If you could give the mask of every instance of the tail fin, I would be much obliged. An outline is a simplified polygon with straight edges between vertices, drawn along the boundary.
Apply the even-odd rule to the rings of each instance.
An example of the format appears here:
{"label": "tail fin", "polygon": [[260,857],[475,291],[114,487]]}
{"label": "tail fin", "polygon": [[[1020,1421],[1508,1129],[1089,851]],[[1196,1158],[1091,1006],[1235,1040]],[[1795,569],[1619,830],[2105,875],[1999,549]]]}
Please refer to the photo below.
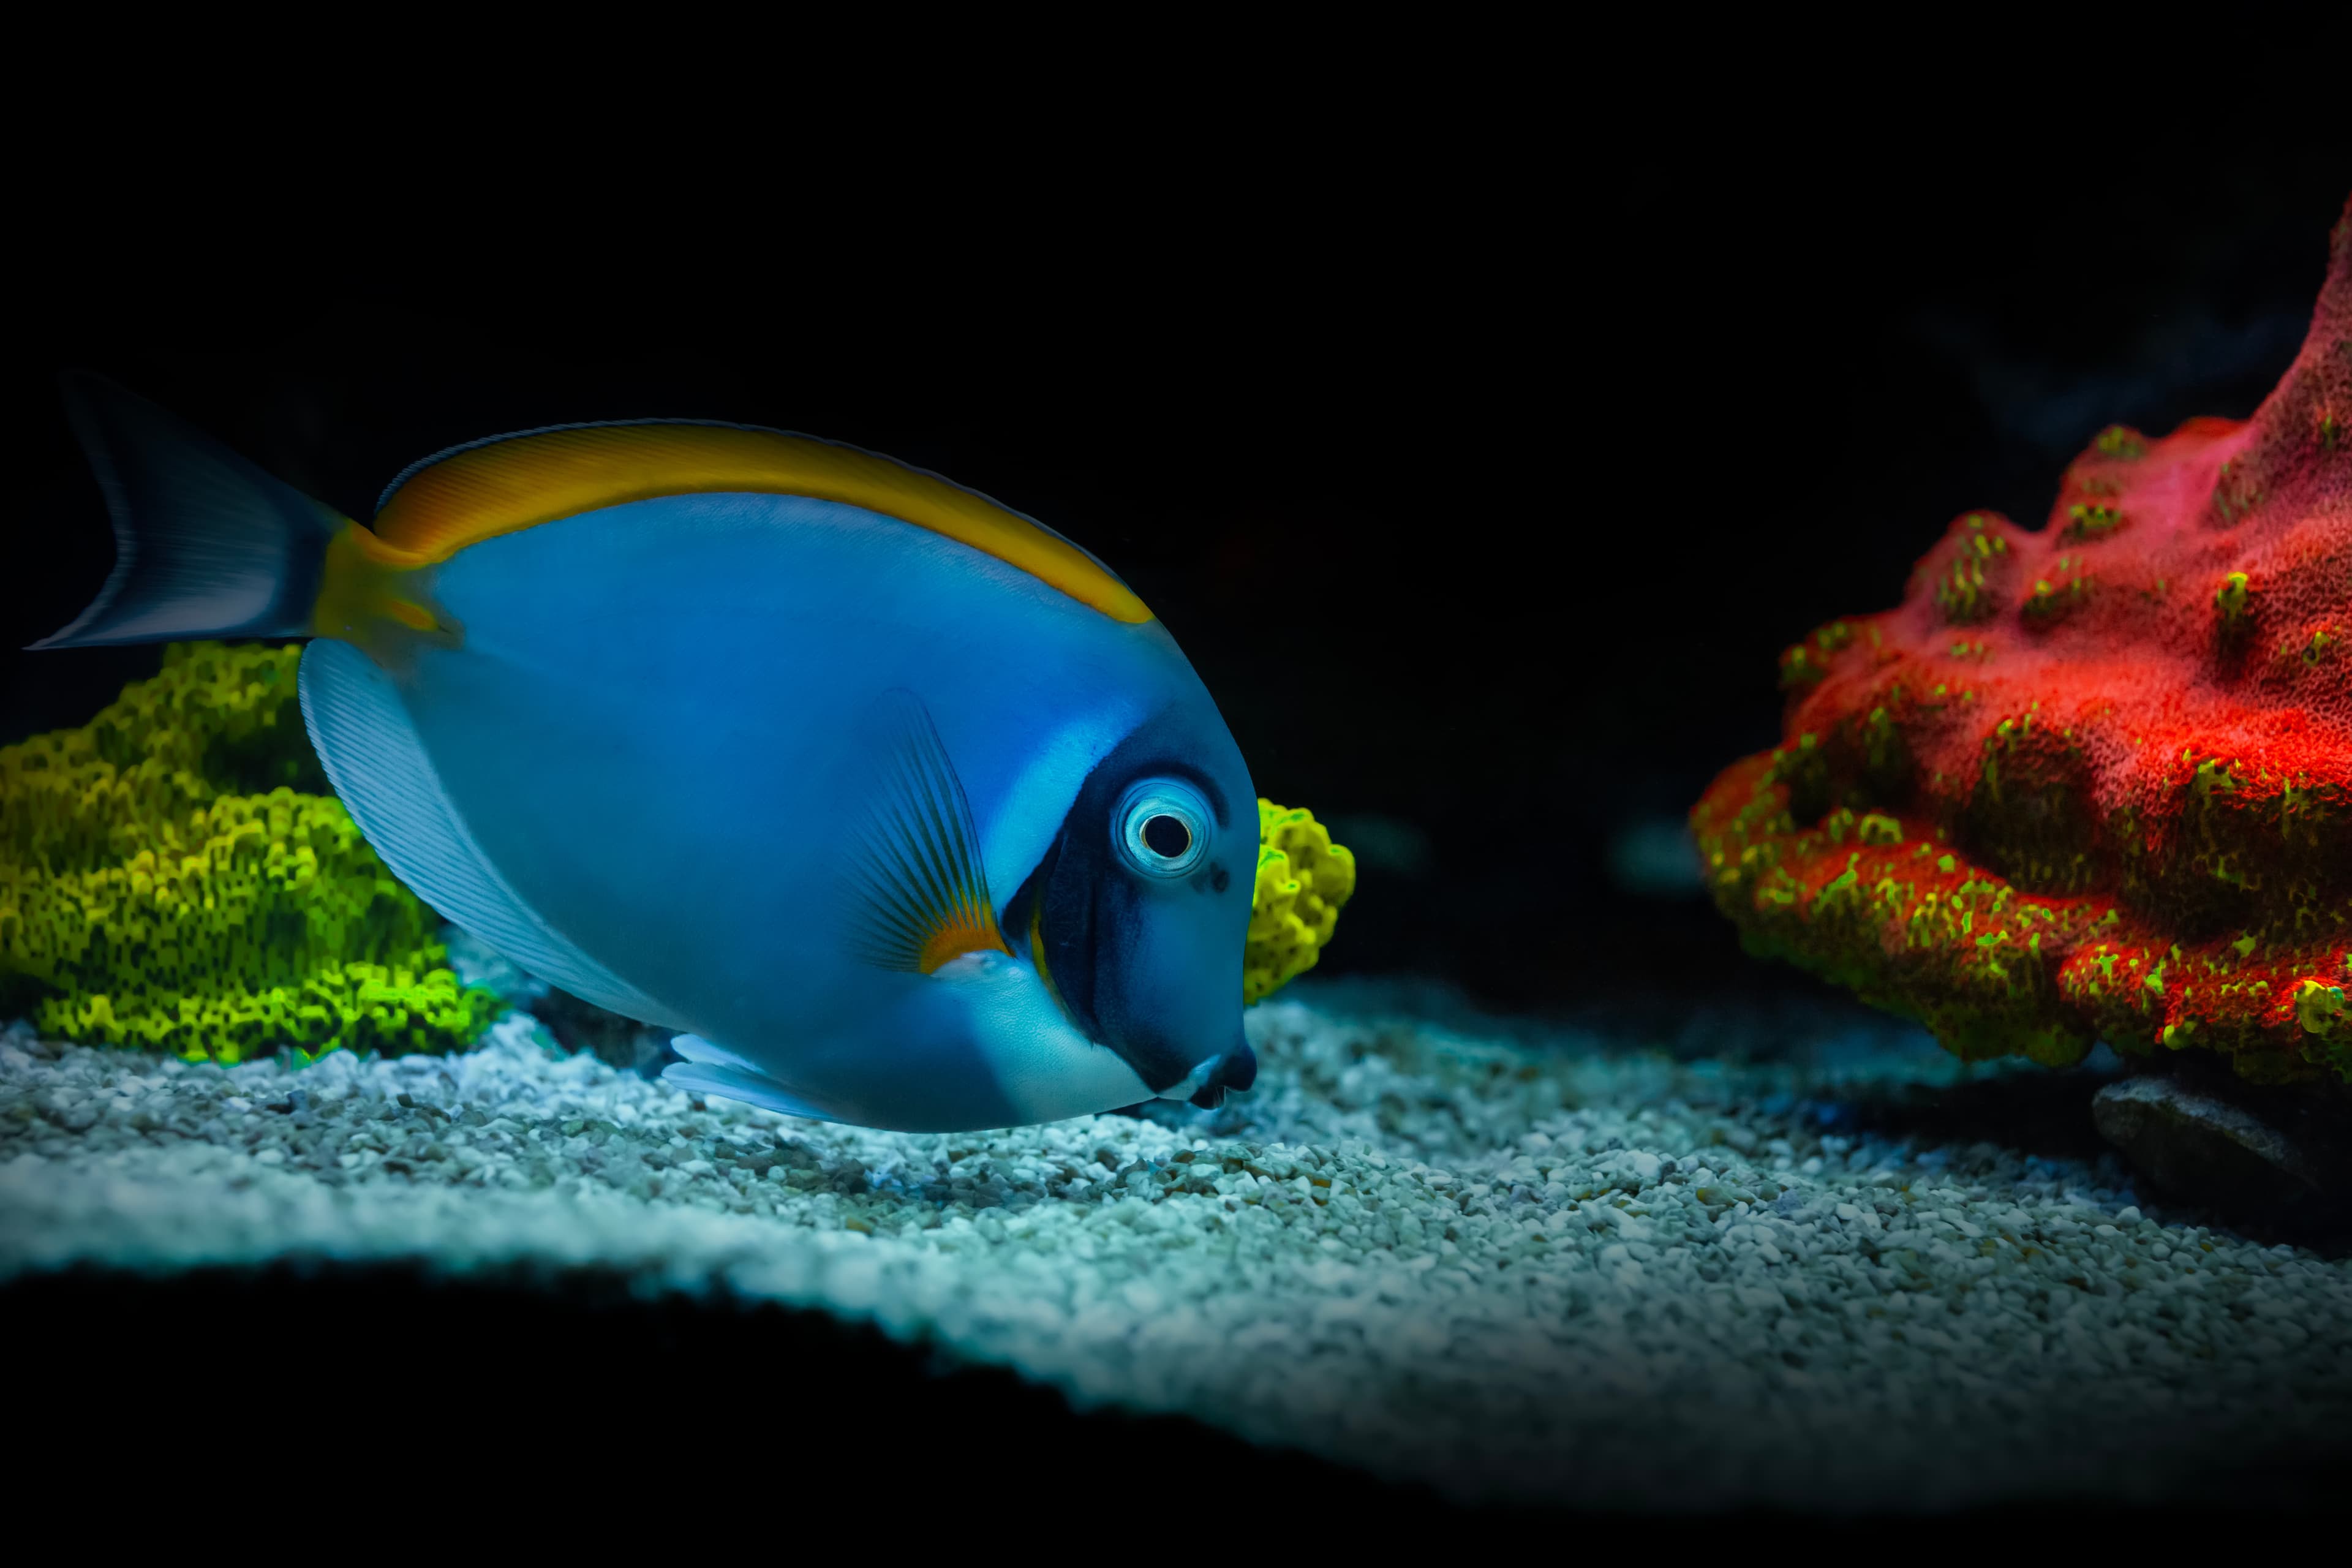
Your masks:
{"label": "tail fin", "polygon": [[346,521],[157,406],[92,374],[73,371],[61,379],[68,414],[103,491],[116,537],[116,563],[95,601],[65,628],[31,647],[46,649],[217,637],[289,637],[309,635],[329,542]]}

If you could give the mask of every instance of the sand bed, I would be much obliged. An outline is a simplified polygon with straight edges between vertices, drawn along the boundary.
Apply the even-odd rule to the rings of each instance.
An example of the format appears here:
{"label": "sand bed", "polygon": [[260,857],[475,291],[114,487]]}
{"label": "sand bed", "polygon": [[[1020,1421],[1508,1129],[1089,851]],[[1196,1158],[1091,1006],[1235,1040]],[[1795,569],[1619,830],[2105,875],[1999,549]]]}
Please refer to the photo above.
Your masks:
{"label": "sand bed", "polygon": [[521,1263],[610,1265],[661,1284],[817,1306],[1055,1384],[1076,1400],[1188,1414],[1249,1437],[1434,1484],[1453,1497],[1653,1506],[1923,1507],[2069,1497],[2174,1498],[2235,1486],[2226,1464],[2339,1443],[2352,1418],[2352,1259],[2253,1241],[2140,1200],[2108,1160],[1913,1130],[1866,1112],[1961,1070],[1917,1036],[1851,1030],[1763,1064],[1688,1061],[1581,1040],[1516,1041],[1374,993],[1307,992],[1253,1013],[1261,1088],[1213,1114],[1177,1108],[982,1135],[899,1135],[827,1126],[710,1101],[557,1049],[520,1014],[464,1058],[220,1068],[40,1043],[21,1025],[0,1038],[0,1277],[86,1262],[151,1269],[279,1259],[417,1260],[451,1272]]}

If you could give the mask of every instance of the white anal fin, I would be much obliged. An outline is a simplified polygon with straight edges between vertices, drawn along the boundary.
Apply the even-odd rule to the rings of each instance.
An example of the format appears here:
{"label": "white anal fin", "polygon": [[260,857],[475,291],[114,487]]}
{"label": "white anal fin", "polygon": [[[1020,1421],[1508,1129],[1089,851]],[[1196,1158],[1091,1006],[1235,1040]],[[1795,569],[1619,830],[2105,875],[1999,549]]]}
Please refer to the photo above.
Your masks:
{"label": "white anal fin", "polygon": [[671,1064],[663,1071],[663,1080],[692,1092],[713,1094],[789,1115],[830,1121],[841,1119],[806,1101],[738,1055],[693,1035],[680,1035],[671,1041],[671,1048],[688,1059]]}
{"label": "white anal fin", "polygon": [[682,1021],[581,950],[523,901],[485,858],[447,798],[391,678],[355,647],[323,638],[310,643],[300,663],[299,697],[308,731],[336,791],[364,835],[397,877],[429,905],[530,973],[598,1005],[634,1019],[676,1028]]}

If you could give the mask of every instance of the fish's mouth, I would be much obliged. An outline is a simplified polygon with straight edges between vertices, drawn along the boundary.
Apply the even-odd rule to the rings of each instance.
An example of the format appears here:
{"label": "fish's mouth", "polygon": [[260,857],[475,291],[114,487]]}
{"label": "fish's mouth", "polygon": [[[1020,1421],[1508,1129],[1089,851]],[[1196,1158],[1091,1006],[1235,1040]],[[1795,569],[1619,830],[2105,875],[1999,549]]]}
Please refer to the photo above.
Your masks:
{"label": "fish's mouth", "polygon": [[1215,1109],[1223,1105],[1228,1092],[1247,1091],[1257,1075],[1254,1050],[1244,1043],[1234,1050],[1207,1058],[1176,1083],[1158,1092],[1157,1099],[1181,1100],[1202,1109]]}

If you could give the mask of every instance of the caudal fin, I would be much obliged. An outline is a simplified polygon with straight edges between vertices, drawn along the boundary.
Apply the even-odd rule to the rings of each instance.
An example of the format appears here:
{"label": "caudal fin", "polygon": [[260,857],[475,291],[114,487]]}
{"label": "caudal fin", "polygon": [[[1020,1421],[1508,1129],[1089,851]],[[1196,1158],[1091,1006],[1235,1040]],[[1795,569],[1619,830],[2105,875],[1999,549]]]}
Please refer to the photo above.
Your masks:
{"label": "caudal fin", "polygon": [[103,491],[116,540],[116,563],[96,599],[69,626],[30,647],[46,649],[218,637],[289,637],[309,635],[329,542],[346,521],[161,408],[95,374],[72,371],[61,379],[68,414]]}

